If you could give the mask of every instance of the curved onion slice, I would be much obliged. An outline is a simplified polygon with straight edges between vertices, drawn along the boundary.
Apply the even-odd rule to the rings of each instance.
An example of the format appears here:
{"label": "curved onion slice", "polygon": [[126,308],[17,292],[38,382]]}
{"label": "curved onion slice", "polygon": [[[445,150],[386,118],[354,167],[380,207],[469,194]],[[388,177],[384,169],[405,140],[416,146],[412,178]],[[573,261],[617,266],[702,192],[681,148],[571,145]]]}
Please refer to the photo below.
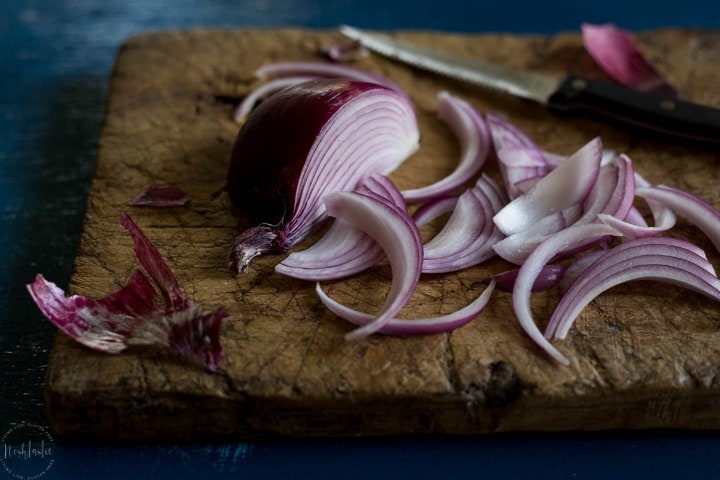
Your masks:
{"label": "curved onion slice", "polygon": [[569,360],[552,345],[548,341],[540,331],[534,321],[530,306],[530,298],[533,285],[545,265],[561,251],[573,249],[590,241],[618,235],[617,231],[605,224],[588,224],[567,228],[549,237],[537,247],[520,268],[514,286],[512,296],[513,305],[516,316],[521,326],[528,336],[552,358],[562,364],[569,365]]}
{"label": "curved onion slice", "polygon": [[518,264],[522,264],[537,246],[543,241],[551,235],[573,224],[577,221],[581,214],[582,209],[580,205],[576,204],[566,208],[562,211],[554,213],[538,220],[523,231],[508,236],[496,242],[493,247],[498,256],[512,263]]}
{"label": "curved onion slice", "polygon": [[333,217],[343,219],[372,237],[382,248],[390,263],[393,277],[389,293],[385,303],[380,311],[370,322],[346,335],[347,340],[359,340],[376,332],[394,318],[410,298],[420,278],[423,254],[422,240],[415,224],[405,211],[374,196],[356,192],[334,192],[325,197],[328,214]]}
{"label": "curved onion slice", "polygon": [[435,219],[445,214],[452,212],[458,202],[459,196],[451,196],[449,197],[442,197],[424,203],[416,209],[412,216],[418,226],[426,225]]}
{"label": "curved onion slice", "polygon": [[704,233],[710,240],[718,251],[720,251],[720,212],[710,204],[696,196],[688,192],[672,187],[662,185],[653,187],[646,187],[638,189],[637,194],[649,201],[655,201],[672,210],[678,215],[684,218],[692,223]]}
{"label": "curved onion slice", "polygon": [[[556,285],[563,279],[566,268],[564,265],[556,264],[549,264],[544,266],[538,275],[531,289],[532,293],[548,290]],[[519,269],[513,269],[489,276],[483,281],[492,281],[496,282],[496,288],[501,291],[512,292]]]}
{"label": "curved onion slice", "polygon": [[499,163],[500,170],[506,190],[512,199],[522,194],[533,182],[528,182],[529,179],[539,179],[546,175],[552,168],[535,142],[516,126],[510,122],[493,113],[486,113],[485,117],[493,144]]}
{"label": "curved onion slice", "polygon": [[698,253],[698,247],[681,240],[669,238],[648,237],[628,241],[608,251],[584,271],[566,292],[556,307],[548,324],[545,336],[560,339],[566,336],[572,324],[585,306],[599,294],[621,283],[642,279],[664,281],[696,291],[720,302],[720,282],[703,253]]}
{"label": "curved onion slice", "polygon": [[[491,281],[479,297],[461,309],[451,313],[433,317],[410,319],[393,318],[377,331],[379,333],[394,335],[423,335],[447,332],[458,328],[468,323],[479,315],[488,303],[495,288],[495,283]],[[373,319],[372,315],[357,311],[341,304],[328,296],[320,287],[319,282],[316,287],[317,293],[322,301],[332,312],[354,324],[360,326],[368,325]]]}
{"label": "curved onion slice", "polygon": [[561,293],[564,293],[585,270],[598,258],[606,252],[606,248],[599,250],[593,250],[585,253],[572,261],[565,269],[558,283],[558,288]]}
{"label": "curved onion slice", "polygon": [[601,167],[597,179],[583,205],[583,215],[576,223],[591,223],[599,221],[598,215],[610,215],[617,218],[625,218],[633,206],[633,202],[635,195],[635,177],[631,160],[625,155],[621,155]]}
{"label": "curved onion slice", "polygon": [[254,257],[267,253],[283,253],[303,239],[326,219],[325,208],[322,198],[329,192],[353,189],[360,180],[374,173],[387,174],[418,148],[419,135],[413,107],[406,97],[379,85],[334,79],[320,79],[299,84],[276,93],[254,109],[240,130],[234,146],[228,177],[228,193],[237,209],[247,212],[254,227],[247,229],[237,237],[231,258],[234,269],[242,273]]}
{"label": "curved onion slice", "polygon": [[[315,281],[333,280],[353,275],[373,266],[386,256],[378,243],[360,229],[341,219],[336,219],[323,237],[305,250],[292,253],[275,267],[276,272],[299,279]],[[376,196],[380,200],[385,201],[401,209],[405,209],[403,198],[393,183],[386,176],[374,175],[364,181],[358,188],[358,192]]]}
{"label": "curved onion slice", "polygon": [[677,97],[677,92],[657,71],[640,50],[633,36],[629,31],[619,28],[611,23],[596,25],[584,22],[581,27],[584,46],[588,52],[605,72],[621,84],[640,90],[653,92],[664,96]]}
{"label": "curved onion slice", "polygon": [[383,76],[345,65],[339,64],[331,64],[319,62],[287,61],[269,63],[257,69],[255,73],[258,78],[269,80],[284,77],[310,76],[315,77],[336,78],[340,78],[377,84],[393,90],[405,96],[408,96],[404,89],[394,82]]}
{"label": "curved onion slice", "polygon": [[482,175],[473,188],[469,189],[460,196],[452,214],[443,228],[437,235],[424,245],[423,273],[443,273],[465,269],[483,262],[496,254],[492,246],[503,236],[491,220],[493,216],[503,204],[503,200],[497,196],[498,189],[487,185],[493,182],[488,176]]}
{"label": "curved onion slice", "polygon": [[298,84],[316,78],[311,76],[293,76],[291,77],[283,77],[271,80],[260,86],[249,93],[240,103],[236,109],[233,117],[234,121],[239,123],[243,121],[256,105],[261,100],[274,93],[287,87],[293,86]]}
{"label": "curved onion slice", "polygon": [[447,195],[473,177],[482,167],[488,156],[491,144],[489,130],[484,120],[470,104],[459,98],[444,91],[438,94],[438,117],[449,126],[459,141],[461,154],[457,167],[453,172],[433,184],[418,188],[402,191],[403,196],[408,203],[416,203]]}
{"label": "curved onion slice", "polygon": [[600,168],[600,162],[602,158],[602,145],[599,137],[589,142],[540,180],[526,193],[514,199],[503,208],[494,218],[494,222],[502,232],[508,235],[520,232],[540,219],[571,206],[583,202],[591,190],[597,178]]}

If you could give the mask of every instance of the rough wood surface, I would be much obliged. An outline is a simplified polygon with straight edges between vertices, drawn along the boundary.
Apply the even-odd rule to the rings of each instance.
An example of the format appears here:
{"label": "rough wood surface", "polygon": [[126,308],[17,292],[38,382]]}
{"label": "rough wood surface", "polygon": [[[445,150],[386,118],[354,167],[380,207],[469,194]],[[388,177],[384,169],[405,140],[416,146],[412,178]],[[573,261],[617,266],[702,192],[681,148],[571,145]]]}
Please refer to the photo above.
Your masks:
{"label": "rough wood surface", "polygon": [[[273,273],[278,257],[256,259],[247,273],[233,278],[226,268],[227,255],[240,221],[222,191],[231,145],[238,128],[231,120],[234,102],[255,85],[254,70],[273,60],[318,60],[317,49],[340,38],[333,32],[281,30],[173,31],[145,34],[129,39],[117,56],[97,166],[70,288],[73,293],[100,297],[123,284],[135,265],[131,242],[117,222],[120,211],[128,212],[167,258],[189,296],[209,308],[224,306],[234,315],[222,332],[226,374],[211,375],[192,361],[160,349],[133,349],[118,355],[97,354],[58,335],[51,357],[46,387],[49,416],[57,434],[65,438],[118,440],[222,438],[267,435],[331,435],[433,433],[476,434],[493,432],[668,428],[720,428],[720,313],[718,305],[698,295],[659,283],[641,282],[615,288],[588,306],[567,339],[556,344],[573,362],[561,368],[547,360],[523,335],[512,313],[510,295],[497,292],[483,316],[450,334],[410,338],[376,336],[354,344],[342,340],[350,326],[323,308],[311,285]],[[451,171],[458,155],[452,134],[435,116],[437,92],[445,88],[472,102],[478,109],[498,112],[516,123],[548,150],[568,154],[599,134],[607,147],[630,155],[639,171],[653,182],[665,182],[693,191],[719,206],[717,153],[644,138],[589,119],[556,117],[525,101],[448,81],[370,56],[357,66],[385,74],[407,88],[416,104],[422,132],[422,149],[392,176],[401,187],[420,186]],[[453,35],[430,32],[400,32],[401,36],[451,51],[547,73],[573,72],[603,78],[574,33],[555,36]],[[720,62],[720,32],[665,30],[637,34],[649,57],[686,98],[720,108],[717,67]],[[406,311],[408,316],[450,311],[471,301],[483,289],[480,279],[507,266],[497,261],[459,273],[424,278]],[[380,265],[368,273],[326,286],[332,295],[359,308],[375,309],[389,286],[388,265]],[[187,207],[168,209],[130,207],[126,204],[148,183],[181,186],[193,199]],[[551,292],[534,296],[533,309],[539,322],[544,322],[558,297]],[[706,248],[717,266],[718,255],[696,230],[682,225],[678,232]]]}

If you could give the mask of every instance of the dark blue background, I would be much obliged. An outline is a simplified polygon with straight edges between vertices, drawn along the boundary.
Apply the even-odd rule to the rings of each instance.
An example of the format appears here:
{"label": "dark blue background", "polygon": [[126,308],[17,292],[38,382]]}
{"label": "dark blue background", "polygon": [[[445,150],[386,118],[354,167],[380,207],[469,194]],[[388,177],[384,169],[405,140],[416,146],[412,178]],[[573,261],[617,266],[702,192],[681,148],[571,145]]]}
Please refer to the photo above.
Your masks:
{"label": "dark blue background", "polygon": [[[380,29],[427,29],[472,32],[552,33],[578,30],[580,22],[612,22],[634,31],[671,26],[720,28],[720,2],[697,0],[671,3],[647,0],[578,2],[440,0],[434,2],[414,0],[255,0],[245,1],[213,0],[1,0],[0,11],[0,301],[0,435],[21,421],[46,426],[41,390],[54,328],[42,319],[23,288],[39,271],[64,287],[69,280],[100,134],[111,66],[119,45],[129,36],[140,31],[180,27],[266,27],[295,26],[331,28],[343,23]],[[494,436],[485,438],[292,441],[205,445],[105,446],[55,446],[50,470],[42,478],[139,478],[179,476],[183,478],[356,478],[371,476],[410,478],[655,478],[720,478],[720,435],[689,432],[620,432],[599,434]],[[0,479],[11,475],[0,468]]]}

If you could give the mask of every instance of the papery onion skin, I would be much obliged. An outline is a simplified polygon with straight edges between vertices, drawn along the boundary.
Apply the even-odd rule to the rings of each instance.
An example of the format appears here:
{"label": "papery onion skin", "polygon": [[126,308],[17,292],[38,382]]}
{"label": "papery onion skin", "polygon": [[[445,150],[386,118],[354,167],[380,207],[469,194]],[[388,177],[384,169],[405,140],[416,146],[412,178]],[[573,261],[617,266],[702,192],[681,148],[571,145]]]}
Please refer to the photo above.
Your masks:
{"label": "papery onion skin", "polygon": [[[252,112],[238,134],[233,147],[227,182],[227,190],[234,207],[247,214],[251,227],[241,233],[236,240],[231,256],[231,269],[241,273],[255,256],[267,253],[283,253],[302,239],[325,218],[322,196],[332,191],[353,189],[362,178],[374,173],[388,174],[416,149],[419,136],[412,106],[405,96],[378,84],[341,79],[317,79],[298,84],[275,93]],[[344,151],[330,159],[334,152],[327,136],[338,133],[341,113],[353,108],[364,108],[363,113],[388,118],[402,129],[404,138],[392,138],[392,152],[378,152],[381,133],[360,128],[368,121],[361,115],[342,117],[344,135],[355,135],[356,148],[376,148],[364,158],[354,158]],[[321,173],[307,173],[310,163]],[[319,145],[326,149],[318,154]],[[337,148],[351,148],[344,144]]]}
{"label": "papery onion skin", "polygon": [[665,96],[677,98],[679,96],[677,90],[667,82],[643,54],[639,48],[632,33],[611,23],[597,25],[584,22],[581,27],[584,46],[602,69],[610,76],[620,83],[638,90],[652,92]]}
{"label": "papery onion skin", "polygon": [[133,345],[147,345],[169,347],[185,355],[198,358],[210,371],[217,372],[222,370],[218,364],[225,358],[220,341],[221,325],[231,317],[222,307],[208,313],[203,313],[203,309],[184,294],[175,276],[157,249],[128,215],[121,214],[121,224],[132,237],[137,260],[145,271],[135,270],[126,284],[121,288],[102,298],[94,299],[79,295],[66,296],[61,288],[39,275],[27,288],[31,296],[43,314],[56,326],[76,342],[98,351],[109,353],[118,353]]}

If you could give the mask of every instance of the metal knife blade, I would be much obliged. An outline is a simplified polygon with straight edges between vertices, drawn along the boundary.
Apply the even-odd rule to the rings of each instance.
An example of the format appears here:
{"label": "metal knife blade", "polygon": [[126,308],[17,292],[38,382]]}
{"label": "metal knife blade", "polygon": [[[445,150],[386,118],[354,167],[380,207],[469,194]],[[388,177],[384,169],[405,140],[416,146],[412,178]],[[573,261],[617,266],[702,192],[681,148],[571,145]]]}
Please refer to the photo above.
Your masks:
{"label": "metal knife blade", "polygon": [[365,31],[343,24],[339,29],[341,34],[360,43],[368,49],[388,58],[434,73],[473,84],[498,90],[542,104],[553,112],[583,111],[644,131],[675,139],[686,140],[696,143],[720,146],[720,110],[711,107],[640,91],[618,85],[571,75],[556,77],[511,68],[476,59],[467,58],[427,48],[397,39],[388,34]]}
{"label": "metal knife blade", "polygon": [[499,65],[440,52],[398,40],[386,34],[366,32],[343,24],[339,32],[351,39],[358,41],[365,47],[384,56],[415,67],[480,86],[498,89],[520,97],[543,103],[557,90],[562,80],[509,68]]}

